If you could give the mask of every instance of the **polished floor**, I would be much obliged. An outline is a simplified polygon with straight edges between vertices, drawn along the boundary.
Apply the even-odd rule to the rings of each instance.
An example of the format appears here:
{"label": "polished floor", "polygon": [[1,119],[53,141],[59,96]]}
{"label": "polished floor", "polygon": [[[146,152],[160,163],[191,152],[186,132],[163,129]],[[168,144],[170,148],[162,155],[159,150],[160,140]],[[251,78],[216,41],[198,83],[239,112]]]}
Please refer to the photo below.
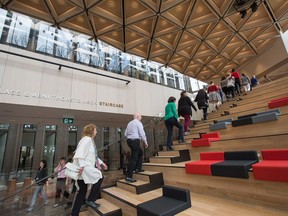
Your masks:
{"label": "polished floor", "polygon": [[[55,201],[54,196],[55,198],[55,181],[49,181],[49,187],[45,186],[46,194],[49,200],[49,202],[46,206],[40,196],[37,200],[34,209],[30,212],[26,212],[29,206],[34,192],[34,187],[16,195],[0,203],[0,211],[1,216],[27,215],[28,216],[54,216],[52,215],[62,216],[69,215],[71,209],[65,209],[67,200],[62,199],[62,204],[59,206],[54,208]],[[5,190],[0,193],[0,200],[1,200],[10,196],[16,192],[7,193]],[[21,191],[21,188],[18,188],[17,191]]]}

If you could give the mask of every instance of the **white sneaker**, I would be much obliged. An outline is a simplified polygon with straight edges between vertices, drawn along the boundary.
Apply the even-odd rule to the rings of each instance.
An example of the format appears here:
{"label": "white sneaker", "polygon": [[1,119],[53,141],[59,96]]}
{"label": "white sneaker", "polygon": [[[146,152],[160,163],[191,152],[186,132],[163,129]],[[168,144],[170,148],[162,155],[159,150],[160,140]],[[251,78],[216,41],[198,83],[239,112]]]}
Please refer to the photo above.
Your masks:
{"label": "white sneaker", "polygon": [[45,203],[46,206],[49,202],[49,200],[46,200]]}
{"label": "white sneaker", "polygon": [[59,206],[61,204],[58,203],[54,205],[54,208]]}
{"label": "white sneaker", "polygon": [[25,211],[30,212],[33,210],[33,207],[30,207]]}

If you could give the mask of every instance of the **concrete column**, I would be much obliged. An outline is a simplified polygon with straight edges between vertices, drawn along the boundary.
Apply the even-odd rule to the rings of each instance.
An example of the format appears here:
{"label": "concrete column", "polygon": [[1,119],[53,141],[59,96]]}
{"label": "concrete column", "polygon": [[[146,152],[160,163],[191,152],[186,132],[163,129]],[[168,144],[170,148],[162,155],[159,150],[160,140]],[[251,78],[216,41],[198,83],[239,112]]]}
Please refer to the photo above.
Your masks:
{"label": "concrete column", "polygon": [[57,128],[56,141],[55,152],[55,156],[54,165],[55,167],[58,163],[60,158],[63,157],[68,157],[68,146],[69,134],[68,125],[58,125]]}
{"label": "concrete column", "polygon": [[14,124],[10,124],[9,126],[9,130],[7,139],[7,143],[4,156],[3,165],[3,172],[9,172],[16,171],[18,168],[19,159],[20,149],[23,131],[23,125]]}
{"label": "concrete column", "polygon": [[33,169],[37,169],[39,166],[39,161],[43,159],[43,155],[45,139],[45,125],[37,125],[35,139],[34,148],[34,152],[32,165]]}

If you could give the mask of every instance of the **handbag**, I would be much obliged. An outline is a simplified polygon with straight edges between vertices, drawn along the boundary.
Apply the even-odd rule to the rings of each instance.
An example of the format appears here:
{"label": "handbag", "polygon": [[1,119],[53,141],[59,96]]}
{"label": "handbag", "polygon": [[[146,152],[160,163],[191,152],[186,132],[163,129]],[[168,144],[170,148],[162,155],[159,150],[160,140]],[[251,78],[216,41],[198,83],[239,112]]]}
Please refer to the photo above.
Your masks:
{"label": "handbag", "polygon": [[78,165],[68,162],[65,167],[66,167],[65,172],[65,174],[66,176],[75,180],[78,180],[79,176],[79,171],[80,167]]}

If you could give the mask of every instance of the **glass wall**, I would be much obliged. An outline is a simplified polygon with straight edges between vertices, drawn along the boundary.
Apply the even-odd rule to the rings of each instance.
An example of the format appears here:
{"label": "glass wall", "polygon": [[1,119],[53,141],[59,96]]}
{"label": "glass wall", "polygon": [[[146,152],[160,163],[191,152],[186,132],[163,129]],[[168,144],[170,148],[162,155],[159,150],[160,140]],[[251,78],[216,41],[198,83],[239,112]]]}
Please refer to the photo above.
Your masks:
{"label": "glass wall", "polygon": [[4,157],[6,146],[8,134],[9,124],[3,124],[1,125],[0,126],[0,174],[2,171],[2,169]]}
{"label": "glass wall", "polygon": [[68,143],[68,160],[71,161],[72,159],[77,146],[77,126],[69,126],[68,128],[69,132]]}
{"label": "glass wall", "polygon": [[[0,43],[44,54],[81,64],[111,72],[143,80],[168,86],[172,88],[181,89],[190,92],[199,90],[202,82],[179,73],[173,69],[164,67],[159,63],[148,61],[140,57],[121,52],[121,51],[103,42],[99,41],[90,40],[90,36],[82,34],[63,28],[60,29],[52,27],[52,25],[43,21],[13,12],[0,9]],[[191,85],[191,82],[196,82],[198,85]]]}
{"label": "glass wall", "polygon": [[[53,164],[55,157],[55,151],[56,145],[55,147],[56,139],[56,129],[57,129],[55,125],[51,126],[46,126],[45,135],[45,141],[43,151],[43,157],[46,161],[47,163],[47,167],[49,171],[52,171],[54,167],[53,168]],[[63,144],[64,146],[64,143]]]}
{"label": "glass wall", "polygon": [[[18,166],[18,170],[29,170],[31,169],[34,155],[35,140],[36,130],[36,125],[24,125],[23,128],[23,133],[21,143],[19,161]],[[36,169],[39,167],[35,168]]]}

